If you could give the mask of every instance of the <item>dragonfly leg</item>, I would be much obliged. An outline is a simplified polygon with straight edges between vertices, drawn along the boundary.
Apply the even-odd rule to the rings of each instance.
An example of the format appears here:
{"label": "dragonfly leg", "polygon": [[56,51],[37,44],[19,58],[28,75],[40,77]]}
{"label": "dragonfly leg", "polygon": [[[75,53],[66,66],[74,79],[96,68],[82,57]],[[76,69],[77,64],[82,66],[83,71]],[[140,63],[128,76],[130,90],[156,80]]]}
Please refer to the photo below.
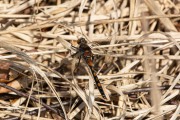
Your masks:
{"label": "dragonfly leg", "polygon": [[79,48],[72,45],[71,46],[71,47],[77,50],[79,50]]}

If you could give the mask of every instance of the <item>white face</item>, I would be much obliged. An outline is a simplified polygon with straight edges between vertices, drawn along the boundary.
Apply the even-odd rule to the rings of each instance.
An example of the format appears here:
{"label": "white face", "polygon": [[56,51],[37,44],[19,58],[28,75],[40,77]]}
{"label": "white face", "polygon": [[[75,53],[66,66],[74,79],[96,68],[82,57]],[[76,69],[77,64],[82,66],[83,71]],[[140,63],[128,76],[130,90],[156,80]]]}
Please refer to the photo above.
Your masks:
{"label": "white face", "polygon": [[86,44],[87,42],[84,38],[80,38],[77,42],[78,44],[82,44],[82,43]]}

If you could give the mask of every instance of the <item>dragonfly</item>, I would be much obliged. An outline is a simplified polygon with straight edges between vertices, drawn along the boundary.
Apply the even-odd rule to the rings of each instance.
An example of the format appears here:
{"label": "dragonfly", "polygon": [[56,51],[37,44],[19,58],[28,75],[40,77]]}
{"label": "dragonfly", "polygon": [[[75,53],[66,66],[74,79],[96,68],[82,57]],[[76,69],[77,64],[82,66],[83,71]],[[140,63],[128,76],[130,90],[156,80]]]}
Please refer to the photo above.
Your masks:
{"label": "dragonfly", "polygon": [[97,74],[95,70],[94,69],[93,58],[93,54],[90,47],[88,46],[87,42],[84,38],[80,38],[79,40],[78,38],[77,44],[78,42],[79,46],[77,53],[74,54],[80,53],[80,58],[78,59],[81,59],[81,56],[85,61],[86,63],[89,67],[92,73],[93,77],[93,78],[95,81],[97,87],[103,98],[106,99],[106,96],[103,89],[102,85],[99,80],[97,76]]}
{"label": "dragonfly", "polygon": [[[100,84],[100,79],[99,81],[95,68],[94,70],[93,57],[94,56],[90,47],[87,43],[88,42],[84,39],[86,38],[81,38],[77,40],[78,47],[72,46],[72,44],[70,48],[70,46],[67,47],[73,51],[75,48],[76,50],[76,52],[71,56],[75,56],[78,55],[79,57],[79,61],[77,66],[79,65],[81,59],[82,57],[85,61],[85,62],[88,66],[89,67],[92,74],[92,76],[100,93],[103,98],[106,99],[107,99],[101,83]],[[77,69],[77,67],[75,68]]]}

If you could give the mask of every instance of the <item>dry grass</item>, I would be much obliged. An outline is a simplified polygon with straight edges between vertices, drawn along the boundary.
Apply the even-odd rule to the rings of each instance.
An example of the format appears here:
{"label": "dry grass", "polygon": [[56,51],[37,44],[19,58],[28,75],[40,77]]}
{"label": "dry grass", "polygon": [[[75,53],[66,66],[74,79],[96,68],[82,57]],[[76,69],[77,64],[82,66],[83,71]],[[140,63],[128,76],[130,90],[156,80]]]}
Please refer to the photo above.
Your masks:
{"label": "dry grass", "polygon": [[[180,96],[179,92],[180,86],[180,32],[180,0],[101,0],[97,1],[77,0],[9,0],[0,0],[0,19],[1,23],[0,34],[0,51],[1,55],[0,70],[0,118],[4,120],[26,119],[51,120],[72,119],[77,120],[81,119],[88,120],[96,119],[101,120],[114,120],[118,119],[125,120],[161,120],[165,119],[170,120],[175,120],[180,119],[180,101],[179,103]],[[102,84],[108,100],[103,99],[95,85],[91,72],[83,59],[77,69],[78,58],[72,58],[72,54],[76,52],[71,45],[78,47],[76,40],[81,37],[85,37],[94,55],[94,69],[97,70],[98,77]]]}

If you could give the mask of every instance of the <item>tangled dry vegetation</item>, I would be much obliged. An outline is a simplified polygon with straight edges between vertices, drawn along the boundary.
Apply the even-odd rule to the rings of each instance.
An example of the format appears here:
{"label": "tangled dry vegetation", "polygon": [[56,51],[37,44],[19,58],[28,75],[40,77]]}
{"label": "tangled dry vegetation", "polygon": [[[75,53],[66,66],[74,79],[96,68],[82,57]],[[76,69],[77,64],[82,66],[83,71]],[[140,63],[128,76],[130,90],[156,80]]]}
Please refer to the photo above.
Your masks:
{"label": "tangled dry vegetation", "polygon": [[[180,0],[81,0],[0,0],[0,19],[1,23],[0,34],[0,112],[0,118],[4,120],[33,119],[46,120],[50,120],[54,119],[59,120],[63,119],[86,120],[91,120],[95,119],[102,120],[156,120],[176,120],[180,119],[180,105],[179,101],[180,97],[179,91],[180,87],[180,32]],[[78,57],[71,57],[76,51],[71,46],[78,47],[76,40],[82,37],[87,39],[88,45],[92,48],[94,68],[97,72],[98,77],[104,89],[107,99],[103,99],[92,79],[92,74],[86,63],[82,60],[78,65]]]}

